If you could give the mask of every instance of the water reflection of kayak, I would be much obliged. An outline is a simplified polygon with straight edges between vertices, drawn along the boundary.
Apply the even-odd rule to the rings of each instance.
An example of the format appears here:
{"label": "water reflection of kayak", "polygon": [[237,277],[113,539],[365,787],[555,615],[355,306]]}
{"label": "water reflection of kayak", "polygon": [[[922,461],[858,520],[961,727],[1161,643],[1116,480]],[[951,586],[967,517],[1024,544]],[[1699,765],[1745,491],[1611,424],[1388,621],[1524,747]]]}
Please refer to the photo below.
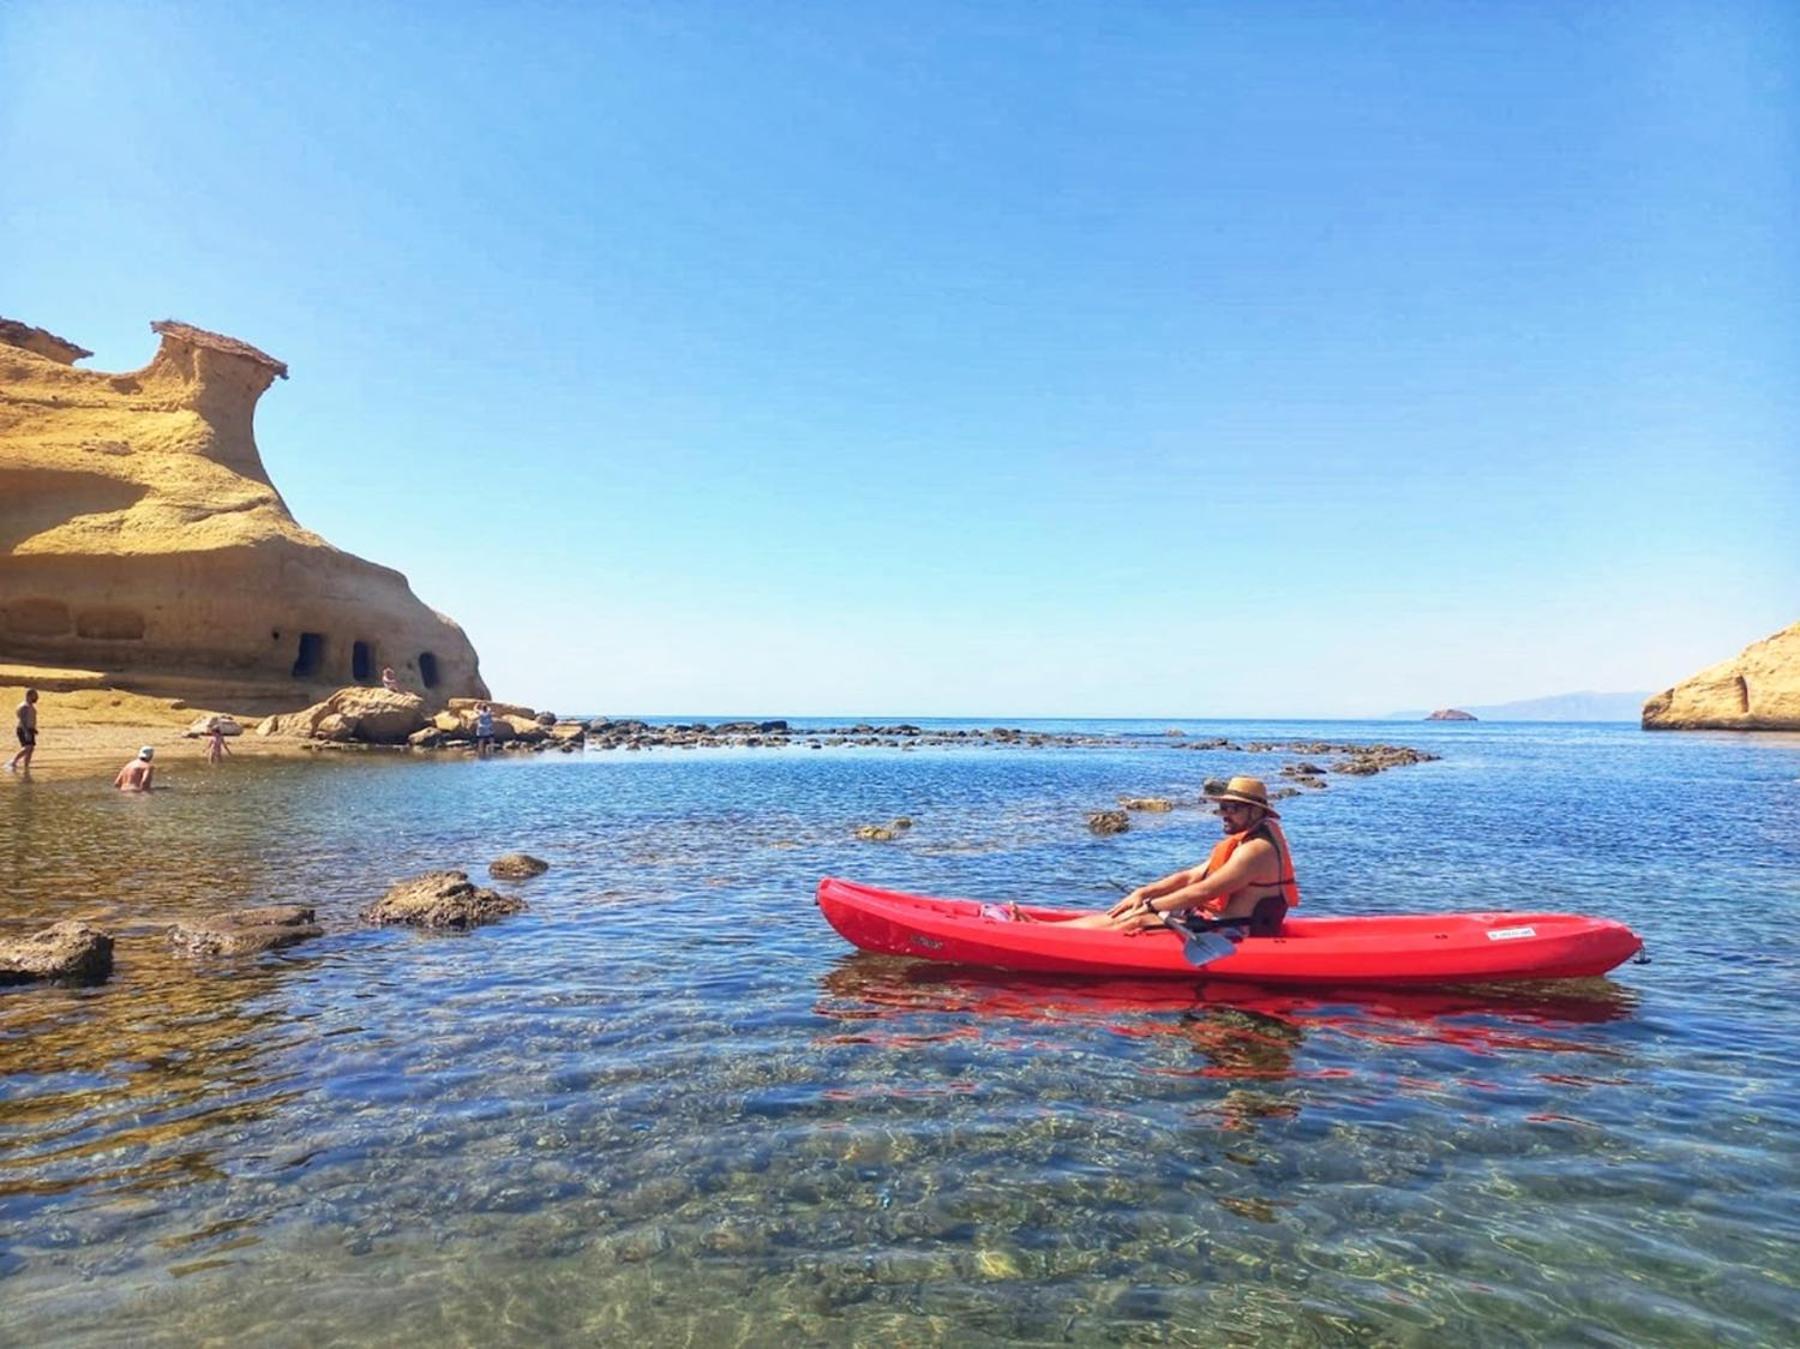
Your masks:
{"label": "water reflection of kayak", "polygon": [[[1635,991],[1602,978],[1444,988],[1278,987],[1203,979],[1123,978],[996,971],[895,959],[861,952],[848,955],[823,977],[816,1012],[838,1026],[830,1042],[916,1049],[933,1043],[980,1038],[1059,1052],[1085,1024],[1131,1040],[1189,1044],[1200,1056],[1195,1066],[1160,1059],[1145,1070],[1160,1075],[1265,1083],[1350,1077],[1358,1060],[1341,1042],[1364,1043],[1380,1056],[1395,1048],[1411,1056],[1431,1045],[1483,1056],[1524,1053],[1543,1065],[1548,1054],[1582,1058],[1582,1073],[1541,1074],[1542,1079],[1579,1087],[1621,1081],[1592,1076],[1591,1064],[1619,1051],[1605,1040],[1581,1034],[1580,1027],[1630,1018],[1638,1009]],[[1257,1119],[1296,1114],[1301,1101],[1237,1089],[1213,1103],[1227,1128],[1253,1128]],[[1393,1090],[1433,1094],[1445,1089],[1441,1075],[1393,1078]],[[1311,1062],[1300,1057],[1307,1038],[1322,1034],[1340,1043],[1339,1049]]]}
{"label": "water reflection of kayak", "polygon": [[1189,980],[1024,973],[899,961],[858,952],[847,956],[822,979],[822,991],[831,999],[899,1014],[931,1010],[1055,1021],[1235,1009],[1265,1017],[1322,1025],[1361,1023],[1427,1023],[1485,1018],[1522,1027],[1604,1023],[1634,1016],[1639,1002],[1632,989],[1601,978],[1461,987],[1384,989],[1361,986],[1266,987],[1246,982],[1210,980],[1200,971]]}
{"label": "water reflection of kayak", "polygon": [[[1243,939],[1230,954],[1206,963],[1204,978],[1272,985],[1432,985],[1588,977],[1605,973],[1641,951],[1642,940],[1626,926],[1610,920],[1563,914],[1481,912],[1461,914],[1307,918],[1288,917],[1279,937]],[[1067,925],[1084,911],[1026,907],[1023,921],[999,921],[976,900],[920,897],[828,877],[819,882],[816,901],[834,930],[860,949],[945,963],[1006,970],[1107,976],[1196,977],[1181,940],[1172,930],[1131,935]]]}

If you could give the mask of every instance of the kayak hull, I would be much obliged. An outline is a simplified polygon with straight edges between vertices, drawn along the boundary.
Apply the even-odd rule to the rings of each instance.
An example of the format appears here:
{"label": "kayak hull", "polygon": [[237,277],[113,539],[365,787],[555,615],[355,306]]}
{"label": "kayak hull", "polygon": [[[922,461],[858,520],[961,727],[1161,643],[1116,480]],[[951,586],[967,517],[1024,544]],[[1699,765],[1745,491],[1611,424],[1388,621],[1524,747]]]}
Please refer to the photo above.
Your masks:
{"label": "kayak hull", "polygon": [[[1566,914],[1483,912],[1477,913],[1286,919],[1279,937],[1246,939],[1229,955],[1204,965],[1204,977],[1272,985],[1353,984],[1391,986],[1593,977],[1615,968],[1642,950],[1642,940],[1621,922]],[[1172,931],[1155,930],[1133,935],[1067,926],[1083,910],[1024,908],[1028,921],[1004,921],[983,915],[979,900],[920,897],[827,876],[818,884],[817,903],[831,926],[852,945],[867,951],[959,965],[1032,972],[1110,976],[1197,978],[1201,972],[1184,957],[1182,939]]]}

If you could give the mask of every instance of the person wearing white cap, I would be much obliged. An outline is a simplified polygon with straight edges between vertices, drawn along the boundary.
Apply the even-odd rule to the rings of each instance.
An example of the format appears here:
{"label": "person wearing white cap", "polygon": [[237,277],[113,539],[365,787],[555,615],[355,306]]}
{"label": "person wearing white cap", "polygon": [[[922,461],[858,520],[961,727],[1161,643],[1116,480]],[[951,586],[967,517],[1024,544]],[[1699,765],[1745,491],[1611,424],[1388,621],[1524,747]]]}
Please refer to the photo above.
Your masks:
{"label": "person wearing white cap", "polygon": [[154,748],[150,746],[143,746],[134,759],[127,762],[115,777],[114,787],[125,791],[146,792],[152,790],[154,770],[153,762]]}

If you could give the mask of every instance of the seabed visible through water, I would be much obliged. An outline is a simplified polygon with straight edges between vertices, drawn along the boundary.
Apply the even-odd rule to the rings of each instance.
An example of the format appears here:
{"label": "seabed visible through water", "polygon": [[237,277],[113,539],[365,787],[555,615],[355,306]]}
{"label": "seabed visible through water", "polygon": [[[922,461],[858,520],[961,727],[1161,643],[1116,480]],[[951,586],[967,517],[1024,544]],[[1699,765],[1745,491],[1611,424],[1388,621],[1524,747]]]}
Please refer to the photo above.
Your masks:
{"label": "seabed visible through water", "polygon": [[[853,954],[817,916],[811,890],[826,872],[932,893],[1094,905],[1200,855],[1217,826],[1196,808],[1134,818],[1130,833],[1097,839],[1083,817],[1125,795],[1194,798],[1203,777],[1275,768],[1268,756],[1171,750],[1160,723],[1045,723],[1122,737],[1107,746],[663,752],[472,761],[367,759],[171,767],[166,792],[129,800],[82,779],[0,783],[0,921],[10,933],[81,914],[120,934],[118,970],[104,987],[0,992],[0,1343],[514,1344],[629,1337],[653,1344],[996,1343],[1775,1344],[1800,1321],[1793,1255],[1800,1232],[1796,899],[1800,899],[1800,737],[1650,736],[1625,726],[1178,723],[1193,737],[1407,741],[1445,757],[1283,802],[1309,908],[1321,912],[1526,908],[1603,913],[1644,933],[1655,963],[1600,980],[1499,990],[1274,993],[1220,983],[1035,981]],[[552,862],[546,876],[509,884],[531,911],[461,937],[366,928],[355,916],[392,878],[449,865],[472,871],[516,848]],[[263,958],[194,964],[159,939],[166,922],[264,902],[315,905],[327,936]],[[854,826],[906,815],[916,824],[893,842],[858,842]]]}

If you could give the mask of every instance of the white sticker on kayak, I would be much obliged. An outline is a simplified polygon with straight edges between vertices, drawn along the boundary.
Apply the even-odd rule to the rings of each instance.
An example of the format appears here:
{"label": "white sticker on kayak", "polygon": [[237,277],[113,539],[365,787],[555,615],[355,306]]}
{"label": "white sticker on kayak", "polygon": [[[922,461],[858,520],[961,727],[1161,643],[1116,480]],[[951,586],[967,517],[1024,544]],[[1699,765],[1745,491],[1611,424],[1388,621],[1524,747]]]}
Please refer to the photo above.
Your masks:
{"label": "white sticker on kayak", "polygon": [[1505,940],[1535,937],[1535,929],[1529,926],[1514,927],[1488,930],[1486,934],[1489,940]]}

